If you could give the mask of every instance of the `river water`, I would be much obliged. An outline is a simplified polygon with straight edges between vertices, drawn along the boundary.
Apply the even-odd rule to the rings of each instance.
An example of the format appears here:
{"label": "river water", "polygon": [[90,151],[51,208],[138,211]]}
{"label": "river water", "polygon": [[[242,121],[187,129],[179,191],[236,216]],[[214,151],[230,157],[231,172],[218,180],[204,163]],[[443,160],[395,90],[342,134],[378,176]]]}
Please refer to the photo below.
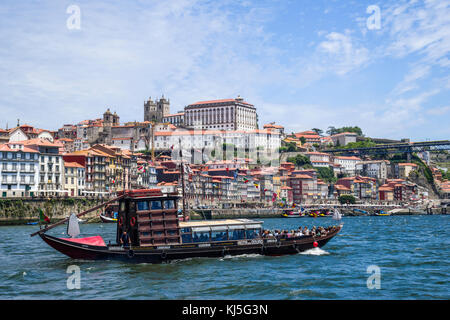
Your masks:
{"label": "river water", "polygon": [[[332,299],[450,299],[449,271],[450,243],[449,237],[450,219],[448,215],[431,216],[343,217],[344,229],[322,249],[316,248],[300,254],[277,257],[246,255],[236,257],[187,259],[160,265],[130,263],[114,261],[83,261],[73,260],[61,254],[45,244],[38,236],[30,238],[30,233],[35,232],[38,226],[12,226],[0,227],[2,242],[0,249],[0,299],[192,299],[196,300],[221,299],[241,300]],[[330,218],[274,218],[264,220],[264,228],[293,229],[299,226],[328,225],[337,223]],[[80,224],[82,236],[102,235],[106,242],[115,240],[115,224]],[[73,265],[79,267],[80,273],[79,289],[69,289],[68,280],[73,274],[71,269]],[[50,234],[63,235],[65,231],[64,225],[50,230]]]}

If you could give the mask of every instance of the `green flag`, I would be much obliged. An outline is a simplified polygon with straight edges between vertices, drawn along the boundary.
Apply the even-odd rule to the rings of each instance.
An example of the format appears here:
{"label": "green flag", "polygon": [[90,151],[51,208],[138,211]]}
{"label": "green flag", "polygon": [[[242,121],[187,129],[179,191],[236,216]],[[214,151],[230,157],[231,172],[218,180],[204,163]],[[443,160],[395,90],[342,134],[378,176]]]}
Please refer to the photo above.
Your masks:
{"label": "green flag", "polygon": [[39,208],[39,210],[38,208],[39,212],[40,222],[42,223],[50,223],[50,219],[43,213],[42,209]]}

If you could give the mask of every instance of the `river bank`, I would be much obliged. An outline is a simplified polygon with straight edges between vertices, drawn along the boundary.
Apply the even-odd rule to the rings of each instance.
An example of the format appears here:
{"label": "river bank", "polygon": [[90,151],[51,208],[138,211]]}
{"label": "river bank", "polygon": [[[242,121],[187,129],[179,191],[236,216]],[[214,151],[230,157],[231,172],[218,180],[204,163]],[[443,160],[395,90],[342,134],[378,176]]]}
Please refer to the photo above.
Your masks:
{"label": "river bank", "polygon": [[[15,225],[23,225],[38,222],[39,217],[39,213],[38,209],[42,209],[45,215],[49,217],[52,223],[57,222],[66,218],[72,213],[79,213],[103,203],[106,199],[78,199],[67,198],[63,199],[0,199],[0,226]],[[213,209],[193,210],[190,211],[190,220],[247,218],[251,219],[280,218],[284,209],[276,208],[255,208],[225,209],[211,208]],[[394,209],[392,215],[409,215],[446,214],[447,212],[444,207],[439,207],[426,210],[422,209],[402,208]],[[82,219],[87,223],[96,223],[100,222],[99,214],[103,211],[99,209],[85,215]],[[367,216],[366,214],[354,208],[341,208],[341,213],[345,216]],[[362,210],[367,211],[369,215],[374,213],[374,209],[372,209],[361,206]],[[387,208],[386,212],[393,208]]]}
{"label": "river bank", "polygon": [[[52,223],[65,219],[73,212],[79,213],[100,204],[106,200],[100,199],[77,199],[67,198],[65,199],[0,199],[0,226],[11,225],[21,225],[29,223],[38,222],[39,218],[39,208],[43,211],[45,215],[49,217]],[[85,215],[82,219],[88,222],[100,222],[99,215],[101,212],[101,208]]]}

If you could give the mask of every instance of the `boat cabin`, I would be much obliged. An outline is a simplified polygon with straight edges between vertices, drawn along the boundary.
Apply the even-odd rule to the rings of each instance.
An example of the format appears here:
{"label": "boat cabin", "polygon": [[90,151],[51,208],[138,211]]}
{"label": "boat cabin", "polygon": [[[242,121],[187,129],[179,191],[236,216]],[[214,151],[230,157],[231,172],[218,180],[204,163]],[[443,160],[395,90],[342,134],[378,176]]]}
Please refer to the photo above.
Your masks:
{"label": "boat cabin", "polygon": [[212,242],[219,241],[241,240],[246,239],[255,239],[260,237],[262,230],[262,222],[245,219],[228,219],[230,220],[198,221],[180,222],[181,235],[182,243]]}
{"label": "boat cabin", "polygon": [[242,219],[190,221],[184,222],[180,221],[178,215],[177,201],[179,197],[176,195],[163,195],[160,189],[145,189],[122,192],[118,194],[125,196],[119,200],[119,205],[116,240],[118,244],[123,231],[127,231],[130,237],[132,246],[145,246],[164,245],[237,240],[252,239],[259,238],[262,231],[262,222],[246,219]]}
{"label": "boat cabin", "polygon": [[[177,195],[163,195],[160,189],[144,189],[140,190],[126,191],[124,197],[119,200],[119,207],[117,229],[117,244],[123,231],[127,231],[130,237],[132,246],[146,246],[168,244],[176,244],[180,243],[180,231],[177,210]],[[119,195],[124,194],[121,191]]]}

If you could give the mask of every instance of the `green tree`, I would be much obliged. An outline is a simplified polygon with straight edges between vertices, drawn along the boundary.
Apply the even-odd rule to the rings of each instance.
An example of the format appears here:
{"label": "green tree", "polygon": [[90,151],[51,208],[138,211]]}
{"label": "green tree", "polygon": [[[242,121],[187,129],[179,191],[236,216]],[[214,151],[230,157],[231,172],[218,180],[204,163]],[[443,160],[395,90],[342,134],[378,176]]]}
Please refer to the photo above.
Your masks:
{"label": "green tree", "polygon": [[343,195],[339,196],[338,200],[341,204],[345,204],[349,203],[350,204],[355,204],[356,202],[356,198],[354,196],[350,195]]}
{"label": "green tree", "polygon": [[337,178],[335,177],[333,169],[328,167],[315,167],[318,173],[318,178],[319,178],[326,182],[333,183],[337,181]]}
{"label": "green tree", "polygon": [[299,154],[294,157],[291,157],[287,159],[287,161],[293,163],[297,166],[302,167],[300,166],[311,165],[310,159],[303,155]]}
{"label": "green tree", "polygon": [[319,135],[322,135],[323,134],[323,130],[322,130],[318,128],[312,128],[314,129],[310,129],[315,132]]}
{"label": "green tree", "polygon": [[338,130],[339,129],[337,129],[333,126],[329,126],[327,131],[325,132],[329,135],[333,135],[339,133]]}

